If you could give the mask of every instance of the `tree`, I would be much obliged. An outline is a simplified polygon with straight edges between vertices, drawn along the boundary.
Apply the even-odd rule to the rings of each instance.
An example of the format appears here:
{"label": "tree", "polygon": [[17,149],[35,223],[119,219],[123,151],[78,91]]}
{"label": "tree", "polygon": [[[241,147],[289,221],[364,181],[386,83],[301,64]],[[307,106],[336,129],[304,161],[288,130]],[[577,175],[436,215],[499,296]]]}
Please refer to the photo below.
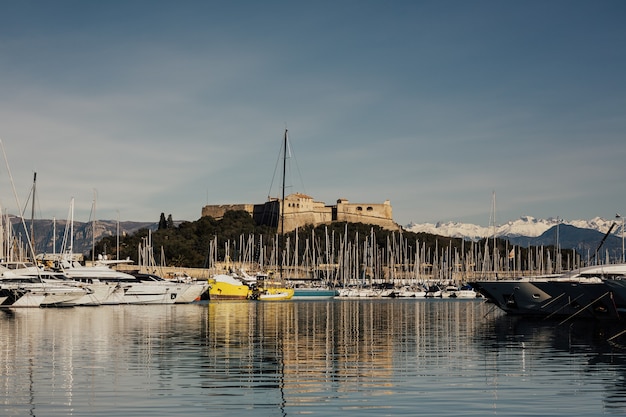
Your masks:
{"label": "tree", "polygon": [[163,212],[160,214],[160,218],[158,226],[158,230],[162,230],[167,228],[167,225],[164,213]]}
{"label": "tree", "polygon": [[[260,256],[266,258],[258,262],[268,263],[277,234],[276,228],[256,224],[247,211],[227,211],[222,218],[218,220],[208,216],[192,222],[184,221],[175,226],[171,215],[166,216],[162,213],[158,229],[151,234],[152,245],[157,264],[164,262],[168,265],[201,268],[206,266],[211,242],[216,238],[215,259],[223,261],[228,253],[231,258],[235,258],[235,253],[242,250],[241,242],[254,235],[253,263]],[[414,254],[416,242],[427,246],[431,251],[436,248],[461,247],[461,239],[457,239],[419,233],[390,231],[377,226],[359,223],[336,222],[315,227],[305,226],[289,233],[281,240],[283,245],[289,244],[291,257],[298,249],[298,258],[302,259],[311,253],[304,253],[314,247],[319,253],[327,247],[326,236],[334,240],[328,247],[334,251],[329,257],[335,259],[339,256],[338,251],[348,243],[362,249],[365,242],[373,234],[375,238],[375,245],[382,254],[380,259],[386,259],[385,252],[389,250],[389,239],[396,240],[401,237],[409,247],[404,248],[407,254]],[[138,263],[138,247],[145,244],[145,240],[150,234],[149,229],[145,228],[122,238],[120,248],[120,259],[128,258]],[[96,243],[95,253],[105,253],[105,247],[111,248],[116,246],[116,236],[108,236]],[[300,243],[296,246],[296,232],[300,237]],[[310,247],[303,243],[310,238]],[[85,258],[91,258],[90,252]]]}

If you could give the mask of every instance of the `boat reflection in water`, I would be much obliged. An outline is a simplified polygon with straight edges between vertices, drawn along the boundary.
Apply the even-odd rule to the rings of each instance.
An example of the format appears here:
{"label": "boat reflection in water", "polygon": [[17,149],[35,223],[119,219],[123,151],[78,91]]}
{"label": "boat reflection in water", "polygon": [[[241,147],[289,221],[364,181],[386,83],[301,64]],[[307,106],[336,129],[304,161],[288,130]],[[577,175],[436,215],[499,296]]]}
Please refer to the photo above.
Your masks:
{"label": "boat reflection in water", "polygon": [[[498,395],[511,390],[529,391],[526,398],[530,407],[531,399],[539,407],[543,404],[552,404],[559,413],[550,415],[585,415],[584,407],[588,415],[612,414],[623,415],[626,411],[626,340],[624,324],[616,321],[576,320],[562,324],[557,320],[550,320],[507,315],[499,315],[487,325],[493,329],[475,338],[476,345],[482,345],[485,362],[493,364],[498,371],[486,376]],[[507,415],[521,405],[498,400],[492,403],[497,415]],[[586,401],[600,401],[594,414]],[[535,383],[540,389],[533,392]],[[587,378],[592,375],[597,377]]]}
{"label": "boat reflection in water", "polygon": [[381,415],[443,415],[530,415],[539,412],[552,415],[583,416],[603,414],[623,415],[626,410],[626,353],[606,341],[620,331],[595,323],[583,329],[584,321],[563,326],[519,320],[492,309],[491,305],[472,300],[327,300],[272,303],[236,301],[209,302],[203,305],[127,305],[64,309],[24,309],[0,313],[0,394],[5,399],[0,406],[0,415],[72,415],[230,416],[235,415],[266,416],[312,414],[352,416]]}

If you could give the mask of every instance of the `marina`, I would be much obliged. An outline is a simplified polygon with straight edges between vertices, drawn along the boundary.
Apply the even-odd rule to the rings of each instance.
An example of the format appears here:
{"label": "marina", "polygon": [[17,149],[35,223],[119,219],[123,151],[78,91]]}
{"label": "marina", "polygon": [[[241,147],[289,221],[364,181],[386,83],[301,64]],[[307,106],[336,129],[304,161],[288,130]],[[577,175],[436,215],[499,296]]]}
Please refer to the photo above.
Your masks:
{"label": "marina", "polygon": [[302,415],[349,416],[379,415],[470,416],[496,415],[501,416],[544,415],[558,416],[623,415],[626,411],[626,351],[608,337],[619,332],[609,323],[576,321],[563,327],[549,321],[532,321],[509,316],[480,300],[454,299],[399,300],[395,299],[355,300],[337,299],[273,303],[238,301],[158,305],[125,305],[60,309],[17,309],[0,311],[0,367],[1,415],[92,416],[202,416],[289,416]]}
{"label": "marina", "polygon": [[56,1],[3,2],[0,154],[0,417],[183,417],[422,416],[577,417],[626,415],[626,220],[623,182],[626,80],[626,1],[447,2],[425,1],[270,2]]}

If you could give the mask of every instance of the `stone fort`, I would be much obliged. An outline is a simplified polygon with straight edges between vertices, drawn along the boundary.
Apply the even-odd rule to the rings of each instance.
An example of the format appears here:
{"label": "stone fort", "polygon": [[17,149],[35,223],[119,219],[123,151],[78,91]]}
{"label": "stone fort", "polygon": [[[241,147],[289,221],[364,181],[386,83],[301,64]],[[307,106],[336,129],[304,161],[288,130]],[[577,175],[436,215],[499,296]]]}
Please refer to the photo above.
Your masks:
{"label": "stone fort", "polygon": [[280,214],[281,206],[284,205],[284,231],[289,232],[306,225],[316,226],[336,222],[362,223],[376,225],[389,230],[397,230],[401,228],[393,221],[392,212],[392,207],[388,199],[381,204],[350,203],[347,199],[339,199],[335,205],[327,205],[323,202],[314,201],[312,197],[298,192],[285,197],[284,204],[277,198],[272,198],[262,204],[205,205],[202,209],[202,217],[210,216],[216,219],[221,219],[226,211],[241,210],[248,212],[257,224],[265,225],[280,228]]}

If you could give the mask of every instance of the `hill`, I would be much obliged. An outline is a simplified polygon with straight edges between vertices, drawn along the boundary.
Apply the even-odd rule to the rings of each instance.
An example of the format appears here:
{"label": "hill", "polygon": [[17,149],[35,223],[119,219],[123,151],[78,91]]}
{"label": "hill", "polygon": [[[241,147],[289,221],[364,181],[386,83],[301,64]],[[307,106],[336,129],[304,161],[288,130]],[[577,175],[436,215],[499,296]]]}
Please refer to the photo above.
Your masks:
{"label": "hill", "polygon": [[[558,246],[562,249],[573,249],[585,257],[592,256],[614,221],[596,218],[590,220],[565,221],[561,219],[536,219],[528,215],[496,227],[496,237],[523,247],[538,246]],[[117,235],[122,243],[130,236],[143,229],[155,232],[159,229],[159,222],[147,222],[99,220],[94,223],[74,222],[73,231],[73,253],[89,254],[93,245],[103,241],[96,253],[113,253]],[[421,235],[420,241],[430,240],[434,242],[437,237],[478,241],[493,236],[493,229],[470,224],[449,222],[433,224],[412,224],[405,227],[405,231]],[[33,225],[36,253],[58,253],[70,247],[70,226],[66,220],[34,220]],[[613,260],[620,258],[622,253],[621,224],[615,226],[603,245],[601,256],[609,255]],[[12,233],[21,243],[22,250],[26,250],[25,237],[30,235],[31,225],[30,220],[25,221],[26,233],[20,220],[12,216]],[[232,238],[240,233],[234,223],[228,235]],[[191,223],[183,230],[187,230],[196,223],[176,221],[176,225]],[[205,253],[207,246],[203,241],[198,251]],[[137,244],[133,241],[133,252],[136,252]],[[235,222],[243,222],[238,217]],[[203,228],[205,233],[210,229]],[[191,241],[188,235],[186,241]],[[220,232],[221,238],[225,234]]]}
{"label": "hill", "polygon": [[[557,245],[563,249],[573,249],[585,257],[593,255],[600,245],[606,234],[592,229],[581,228],[571,225],[563,224],[558,226],[554,226],[537,237],[513,236],[507,238],[511,243],[525,247],[532,246],[555,246]],[[603,257],[607,251],[612,260],[619,259],[621,252],[621,238],[611,233],[606,239],[602,245],[601,250],[598,256]]]}
{"label": "hill", "polygon": [[[132,234],[141,229],[157,230],[158,222],[145,222],[123,221],[119,223],[115,220],[102,220],[87,223],[74,221],[73,227],[65,220],[54,220],[36,219],[32,223],[35,253],[58,253],[65,249],[69,250],[72,244],[74,253],[86,253],[90,251],[94,242],[99,242],[102,238],[118,235],[122,237]],[[23,225],[20,218],[11,217],[12,236],[17,236],[18,246],[26,248],[26,236],[31,236],[31,220],[25,220]],[[71,234],[73,228],[73,240],[69,238]],[[27,233],[23,230],[25,225]]]}

